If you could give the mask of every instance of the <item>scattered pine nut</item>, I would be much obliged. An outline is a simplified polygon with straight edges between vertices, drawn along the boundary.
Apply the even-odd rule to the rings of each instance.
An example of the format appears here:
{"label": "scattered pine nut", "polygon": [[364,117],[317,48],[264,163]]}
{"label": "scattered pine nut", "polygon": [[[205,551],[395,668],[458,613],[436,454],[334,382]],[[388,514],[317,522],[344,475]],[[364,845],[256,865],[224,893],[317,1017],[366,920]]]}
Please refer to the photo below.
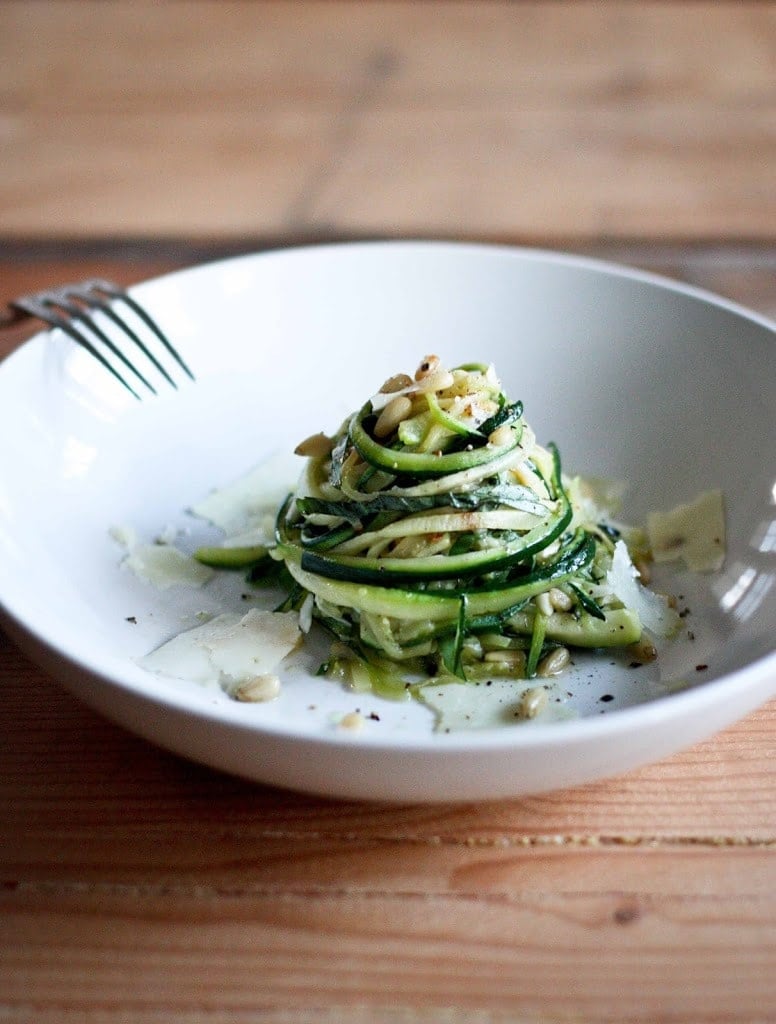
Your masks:
{"label": "scattered pine nut", "polygon": [[537,607],[540,613],[546,616],[552,615],[554,609],[549,592],[544,591],[536,596],[535,601]]}
{"label": "scattered pine nut", "polygon": [[523,693],[520,704],[521,717],[525,719],[531,719],[535,718],[546,708],[548,701],[548,695],[546,689],[542,686],[537,687],[531,687]]}
{"label": "scattered pine nut", "polygon": [[521,650],[501,649],[486,652],[483,658],[484,662],[511,668],[522,672],[525,668],[526,660],[525,652]]}
{"label": "scattered pine nut", "polygon": [[408,375],[400,373],[393,376],[387,379],[380,389],[380,394],[391,394],[402,390],[412,385],[413,381]]}
{"label": "scattered pine nut", "polygon": [[410,413],[412,406],[411,400],[407,396],[401,395],[392,399],[381,411],[374,428],[374,436],[381,438],[389,436]]}
{"label": "scattered pine nut", "polygon": [[513,433],[511,428],[505,424],[498,428],[488,436],[488,443],[496,447],[502,447],[510,443],[513,438]]}
{"label": "scattered pine nut", "polygon": [[294,451],[295,454],[306,457],[318,458],[322,458],[331,453],[333,446],[332,440],[326,435],[322,433],[318,433],[310,436],[298,444]]}
{"label": "scattered pine nut", "polygon": [[339,727],[349,731],[359,731],[364,727],[365,720],[362,714],[357,711],[346,713],[340,720]]}
{"label": "scattered pine nut", "polygon": [[573,604],[571,597],[559,588],[551,588],[548,594],[550,602],[554,610],[559,611],[568,611],[572,608]]}
{"label": "scattered pine nut", "polygon": [[233,697],[237,700],[243,702],[267,702],[277,697],[280,692],[280,681],[277,676],[270,674],[259,675],[240,684],[233,692]]}
{"label": "scattered pine nut", "polygon": [[648,561],[643,558],[634,558],[634,565],[639,575],[641,583],[645,585],[645,586],[649,584],[651,579],[651,570]]}
{"label": "scattered pine nut", "polygon": [[537,667],[537,676],[543,678],[547,678],[558,675],[563,671],[570,661],[570,654],[567,648],[563,647],[558,647],[545,656],[539,663]]}
{"label": "scattered pine nut", "polygon": [[454,384],[454,378],[451,372],[442,368],[422,378],[418,382],[423,392],[438,392],[446,390]]}
{"label": "scattered pine nut", "polygon": [[415,376],[415,381],[420,381],[436,371],[440,364],[440,358],[436,355],[428,355],[423,358],[416,371]]}

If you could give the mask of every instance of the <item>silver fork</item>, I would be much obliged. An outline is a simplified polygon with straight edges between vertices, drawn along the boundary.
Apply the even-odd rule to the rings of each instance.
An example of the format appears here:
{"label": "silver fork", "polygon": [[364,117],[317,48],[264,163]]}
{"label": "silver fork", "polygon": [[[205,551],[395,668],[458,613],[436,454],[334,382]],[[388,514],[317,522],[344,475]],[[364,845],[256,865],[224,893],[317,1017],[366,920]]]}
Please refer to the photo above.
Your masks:
{"label": "silver fork", "polygon": [[194,381],[194,375],[160,328],[141,305],[116,284],[104,279],[91,279],[80,283],[61,286],[18,298],[8,302],[9,313],[0,315],[0,328],[8,327],[27,318],[39,318],[51,327],[60,329],[85,349],[137,399],[141,398],[140,393],[106,354],[106,350],[155,396],[156,389],[136,363],[95,320],[95,313],[102,314],[115,325],[155,369],[172,387],[177,388],[176,382],[157,356],[115,307],[122,304],[135,315],[138,330],[143,325],[190,379]]}

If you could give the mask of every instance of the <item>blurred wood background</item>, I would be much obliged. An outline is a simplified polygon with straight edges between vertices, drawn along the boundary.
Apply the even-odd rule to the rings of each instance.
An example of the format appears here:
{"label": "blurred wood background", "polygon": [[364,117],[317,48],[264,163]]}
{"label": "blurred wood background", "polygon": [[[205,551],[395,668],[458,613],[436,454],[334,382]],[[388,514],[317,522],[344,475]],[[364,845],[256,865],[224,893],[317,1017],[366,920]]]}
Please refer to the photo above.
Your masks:
{"label": "blurred wood background", "polygon": [[518,2],[514,3],[200,2],[131,3],[35,0],[0,4],[0,234],[7,237],[190,237],[220,239],[418,234],[563,244],[614,238],[772,242],[776,228],[776,103],[776,9],[762,2]]}

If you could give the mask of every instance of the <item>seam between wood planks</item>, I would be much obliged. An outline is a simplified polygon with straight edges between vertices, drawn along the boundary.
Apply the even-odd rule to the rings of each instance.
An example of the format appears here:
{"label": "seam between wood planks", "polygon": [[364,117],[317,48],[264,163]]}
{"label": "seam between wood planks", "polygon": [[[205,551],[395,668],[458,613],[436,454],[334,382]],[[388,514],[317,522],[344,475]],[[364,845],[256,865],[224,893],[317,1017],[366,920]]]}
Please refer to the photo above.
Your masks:
{"label": "seam between wood planks", "polygon": [[289,900],[321,899],[326,901],[352,897],[367,900],[437,901],[502,904],[506,902],[533,904],[567,898],[580,900],[601,899],[620,900],[637,897],[640,905],[657,904],[664,900],[687,904],[727,903],[745,901],[760,904],[763,899],[776,901],[776,894],[765,895],[758,891],[675,892],[645,890],[642,886],[565,889],[561,888],[516,888],[504,887],[482,891],[459,888],[394,888],[355,884],[334,886],[280,882],[223,885],[193,882],[162,882],[80,881],[76,879],[36,879],[32,880],[8,880],[0,884],[0,897],[80,897],[131,898],[142,900],[169,898],[196,900],[204,899],[285,898]]}

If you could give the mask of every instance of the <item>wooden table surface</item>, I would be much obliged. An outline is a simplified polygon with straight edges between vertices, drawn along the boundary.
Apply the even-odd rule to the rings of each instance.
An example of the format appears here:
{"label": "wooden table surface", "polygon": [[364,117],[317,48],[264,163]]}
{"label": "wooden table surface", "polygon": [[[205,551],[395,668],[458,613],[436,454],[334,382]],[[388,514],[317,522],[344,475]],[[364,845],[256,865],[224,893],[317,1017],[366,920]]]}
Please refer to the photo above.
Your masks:
{"label": "wooden table surface", "polygon": [[[776,317],[776,7],[769,3],[104,3],[35,1],[0,4],[0,298],[95,273],[127,283],[204,259],[302,241],[372,237],[442,237],[536,244],[603,256],[700,284]],[[776,1021],[776,702],[769,703],[730,730],[658,764],[573,791],[473,806],[385,807],[326,801],[250,785],[178,759],[110,725],[50,681],[0,632],[0,1020],[35,1024],[419,1021]],[[16,329],[0,335],[0,357],[25,337]]]}

